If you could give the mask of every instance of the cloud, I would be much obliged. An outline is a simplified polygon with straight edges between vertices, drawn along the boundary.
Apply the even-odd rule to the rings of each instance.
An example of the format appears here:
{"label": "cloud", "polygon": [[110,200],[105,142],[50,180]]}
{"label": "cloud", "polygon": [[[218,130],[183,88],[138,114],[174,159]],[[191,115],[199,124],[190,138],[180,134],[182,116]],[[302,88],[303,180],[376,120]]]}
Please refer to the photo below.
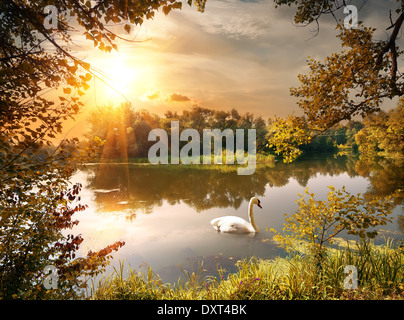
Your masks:
{"label": "cloud", "polygon": [[[250,111],[265,117],[286,116],[297,109],[297,98],[290,95],[290,88],[299,86],[298,74],[308,74],[309,70],[306,59],[310,56],[321,61],[330,54],[341,50],[340,41],[336,36],[338,32],[334,18],[328,15],[321,18],[319,34],[314,37],[315,24],[302,28],[296,27],[292,21],[297,7],[282,6],[275,10],[274,0],[223,0],[207,2],[206,11],[202,14],[196,11],[194,7],[184,6],[181,11],[174,11],[167,16],[157,12],[154,20],[145,22],[141,29],[153,40],[135,46],[138,54],[132,54],[133,59],[145,62],[136,65],[154,65],[143,73],[136,71],[139,75],[145,75],[142,82],[146,87],[160,90],[158,98],[153,90],[144,96],[144,104],[163,114],[166,109],[183,109],[197,100],[199,105],[213,109],[218,108],[229,110],[234,107],[241,112]],[[387,27],[389,14],[388,9],[383,9],[384,2],[377,5],[369,2],[359,12],[359,19],[377,27],[382,26],[380,33]],[[338,17],[344,19],[343,10]]]}
{"label": "cloud", "polygon": [[156,90],[154,91],[148,91],[143,94],[140,98],[141,101],[155,100],[159,98],[160,98],[160,91]]}
{"label": "cloud", "polygon": [[151,91],[147,92],[146,91],[145,96],[148,98],[146,99],[152,100],[156,99],[160,97],[160,93],[159,91],[149,92]]}
{"label": "cloud", "polygon": [[244,39],[250,39],[255,40],[264,36],[265,36],[272,25],[270,12],[273,4],[272,1],[264,0],[265,1],[251,0],[246,0],[242,1],[238,0],[227,0],[219,2],[214,2],[210,3],[206,10],[210,16],[204,19],[199,19],[202,29],[206,32],[213,34],[222,34],[229,38],[237,40]]}
{"label": "cloud", "polygon": [[177,93],[174,93],[170,95],[170,96],[167,100],[167,101],[176,102],[185,102],[190,101],[192,100],[188,97]]}

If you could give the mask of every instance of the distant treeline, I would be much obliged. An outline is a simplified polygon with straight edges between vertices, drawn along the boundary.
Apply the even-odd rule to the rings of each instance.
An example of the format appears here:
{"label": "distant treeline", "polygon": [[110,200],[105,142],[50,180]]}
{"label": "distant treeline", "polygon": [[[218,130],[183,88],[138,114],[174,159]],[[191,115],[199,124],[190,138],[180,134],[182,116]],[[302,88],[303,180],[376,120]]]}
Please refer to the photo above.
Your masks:
{"label": "distant treeline", "polygon": [[[219,129],[222,131],[226,129],[232,129],[234,133],[236,129],[255,129],[256,131],[257,146],[266,144],[268,132],[267,122],[261,117],[256,117],[251,113],[240,114],[237,110],[233,109],[229,112],[198,107],[194,107],[190,110],[184,110],[180,115],[176,112],[168,111],[161,117],[146,110],[136,110],[129,104],[123,104],[118,107],[109,106],[97,108],[90,116],[89,120],[90,126],[90,130],[87,136],[89,143],[97,137],[105,141],[102,154],[103,159],[130,158],[147,158],[149,149],[156,141],[148,141],[149,132],[153,129],[160,128],[166,131],[170,142],[171,128],[171,121],[179,121],[180,132],[185,129],[191,128],[197,130],[201,138],[203,135],[203,129]],[[245,145],[247,151],[247,130],[245,132]],[[180,147],[188,142],[181,141]]]}
{"label": "distant treeline", "polygon": [[[91,143],[95,138],[105,140],[102,153],[102,159],[147,158],[149,149],[156,141],[148,141],[149,132],[153,129],[160,128],[166,131],[170,142],[171,121],[179,121],[180,131],[189,128],[197,130],[202,138],[203,129],[232,129],[234,133],[236,129],[256,129],[257,148],[260,153],[272,153],[267,143],[271,135],[271,119],[266,120],[249,112],[241,114],[235,109],[228,111],[208,109],[196,106],[189,110],[185,110],[180,114],[176,112],[168,111],[161,117],[144,109],[136,110],[128,102],[119,106],[108,106],[98,107],[89,117],[90,128],[87,134],[87,143]],[[300,147],[305,153],[318,152],[332,152],[344,148],[365,152],[371,148],[367,145],[372,144],[372,150],[378,153],[381,145],[377,139],[382,139],[385,135],[390,137],[391,147],[401,150],[402,131],[394,130],[395,134],[399,133],[397,142],[391,141],[391,126],[400,126],[401,116],[403,108],[401,101],[397,107],[388,113],[382,111],[367,118],[363,122],[355,121],[350,121],[343,125],[339,124],[312,139],[310,143]],[[386,132],[383,136],[370,139],[374,132]],[[183,146],[188,142],[181,142]]]}
{"label": "distant treeline", "polygon": [[300,147],[303,151],[308,152],[330,152],[339,150],[341,148],[347,148],[351,149],[355,151],[358,150],[358,146],[355,140],[355,136],[364,126],[362,122],[356,121],[351,121],[344,125],[339,124],[312,139],[312,141],[308,144]]}

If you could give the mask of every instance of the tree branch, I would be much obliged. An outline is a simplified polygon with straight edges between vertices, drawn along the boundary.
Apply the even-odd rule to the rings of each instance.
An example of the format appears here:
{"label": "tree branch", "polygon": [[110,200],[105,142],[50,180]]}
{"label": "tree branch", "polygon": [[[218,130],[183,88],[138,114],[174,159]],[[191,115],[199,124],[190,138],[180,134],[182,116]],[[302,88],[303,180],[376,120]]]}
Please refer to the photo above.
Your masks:
{"label": "tree branch", "polygon": [[394,28],[391,35],[389,40],[376,57],[375,66],[375,68],[379,68],[381,65],[383,60],[383,56],[388,52],[390,51],[391,55],[392,64],[391,75],[394,81],[395,81],[397,72],[397,59],[396,44],[395,42],[397,38],[400,29],[404,20],[404,11],[398,18],[394,24],[388,28],[387,29],[387,30],[393,27],[394,25]]}

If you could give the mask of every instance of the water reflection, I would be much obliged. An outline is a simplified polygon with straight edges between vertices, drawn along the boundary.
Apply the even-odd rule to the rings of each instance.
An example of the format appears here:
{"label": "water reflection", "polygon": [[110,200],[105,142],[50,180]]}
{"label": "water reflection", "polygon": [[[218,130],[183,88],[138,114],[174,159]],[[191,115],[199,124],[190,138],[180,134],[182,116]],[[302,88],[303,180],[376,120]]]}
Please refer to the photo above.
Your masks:
{"label": "water reflection", "polygon": [[[191,166],[147,166],[135,164],[106,164],[88,165],[81,169],[87,174],[88,182],[88,187],[94,190],[95,199],[101,211],[122,211],[126,210],[128,219],[136,217],[136,212],[151,213],[155,207],[162,206],[165,199],[170,205],[185,203],[199,212],[213,208],[230,208],[238,209],[244,200],[248,201],[253,196],[261,196],[265,193],[266,187],[283,187],[292,179],[296,180],[301,186],[306,187],[310,179],[320,175],[329,175],[330,177],[344,173],[351,177],[361,176],[369,179],[370,187],[364,192],[364,196],[369,199],[375,196],[386,196],[392,194],[399,189],[403,189],[404,175],[401,164],[393,161],[385,160],[372,164],[359,161],[353,157],[346,155],[340,156],[318,156],[304,157],[291,164],[285,164],[279,161],[274,168],[258,168],[254,174],[249,176],[239,176],[232,172],[223,172],[219,170],[205,170]],[[402,195],[395,200],[397,204],[402,203],[403,199]]]}
{"label": "water reflection", "polygon": [[370,182],[370,189],[366,192],[365,197],[370,198],[377,196],[387,196],[395,193],[396,191],[401,190],[401,192],[398,192],[395,201],[397,205],[403,203],[404,197],[404,179],[403,162],[402,160],[386,159],[380,159],[378,162],[362,160],[356,162],[355,167],[356,170],[360,175],[368,178]]}
{"label": "water reflection", "polygon": [[238,209],[243,200],[248,200],[255,195],[263,195],[267,181],[266,174],[256,174],[249,176],[238,176],[233,172],[222,172],[214,170],[193,170],[189,168],[156,167],[133,165],[100,164],[95,166],[87,166],[84,170],[88,175],[88,187],[95,190],[96,201],[105,211],[129,208],[146,213],[151,213],[156,206],[162,206],[164,200],[173,205],[178,204],[182,201],[199,212],[215,207],[222,208],[232,207]]}

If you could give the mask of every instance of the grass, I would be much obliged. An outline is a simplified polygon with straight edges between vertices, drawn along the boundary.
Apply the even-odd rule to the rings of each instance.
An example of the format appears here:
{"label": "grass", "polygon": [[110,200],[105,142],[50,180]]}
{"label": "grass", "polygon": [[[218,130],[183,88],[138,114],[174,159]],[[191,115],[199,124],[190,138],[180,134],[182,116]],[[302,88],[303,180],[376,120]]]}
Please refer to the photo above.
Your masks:
{"label": "grass", "polygon": [[[163,283],[158,275],[154,273],[149,266],[145,272],[130,269],[128,277],[123,278],[123,264],[112,274],[101,279],[95,287],[94,284],[88,299],[137,300],[147,299],[158,300],[195,300],[199,299],[222,300],[256,299],[260,300],[271,299],[289,300],[294,299],[304,300],[309,299],[321,300],[332,299],[404,299],[404,248],[395,245],[389,239],[383,246],[376,246],[372,241],[362,242],[343,248],[329,250],[320,267],[316,265],[310,255],[293,254],[285,258],[278,258],[271,260],[266,260],[255,258],[248,260],[242,260],[237,262],[238,271],[223,277],[223,270],[218,269],[219,277],[201,277],[201,272],[196,272],[189,273],[184,271],[187,280],[179,280],[174,284]],[[345,289],[343,285],[345,277],[344,268],[348,265],[356,266],[358,273],[358,289]]]}
{"label": "grass", "polygon": [[[94,159],[94,162],[109,163],[113,164],[117,163],[146,164],[152,165],[147,157],[143,158],[110,158]],[[200,164],[195,166],[211,167],[216,166],[243,166],[242,164],[238,164],[235,154],[234,157],[234,164],[226,165],[226,152],[223,150],[222,161],[223,164],[215,164],[214,161],[219,159],[212,154],[210,158],[212,164],[203,164],[204,160],[202,154],[200,157]],[[256,156],[256,164],[262,164],[273,165],[275,162],[275,156],[271,154],[267,154],[257,153]],[[171,164],[171,157],[172,156],[168,155],[168,164]],[[181,164],[181,159],[176,160]],[[249,156],[246,152],[245,157]]]}

